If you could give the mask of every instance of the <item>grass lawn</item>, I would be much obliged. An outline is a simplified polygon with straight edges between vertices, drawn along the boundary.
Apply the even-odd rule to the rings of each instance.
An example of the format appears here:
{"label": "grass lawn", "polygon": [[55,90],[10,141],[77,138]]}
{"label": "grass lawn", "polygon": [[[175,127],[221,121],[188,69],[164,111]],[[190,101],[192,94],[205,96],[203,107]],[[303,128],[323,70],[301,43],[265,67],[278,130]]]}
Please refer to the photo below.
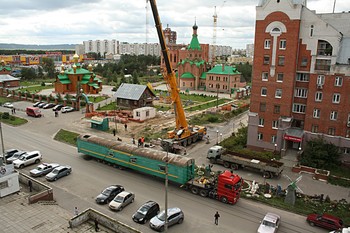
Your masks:
{"label": "grass lawn", "polygon": [[74,132],[68,131],[63,129],[59,129],[61,130],[56,134],[54,138],[55,140],[63,142],[69,144],[73,146],[76,146],[77,136],[78,138],[79,134]]}
{"label": "grass lawn", "polygon": [[18,126],[24,124],[28,122],[26,119],[18,117],[11,115],[7,112],[0,112],[0,121],[9,125],[16,126]]}
{"label": "grass lawn", "polygon": [[195,106],[191,106],[184,109],[191,112],[192,111],[202,110],[217,106],[218,105],[225,103],[228,100],[224,99],[219,99],[217,105],[217,101],[210,102]]}

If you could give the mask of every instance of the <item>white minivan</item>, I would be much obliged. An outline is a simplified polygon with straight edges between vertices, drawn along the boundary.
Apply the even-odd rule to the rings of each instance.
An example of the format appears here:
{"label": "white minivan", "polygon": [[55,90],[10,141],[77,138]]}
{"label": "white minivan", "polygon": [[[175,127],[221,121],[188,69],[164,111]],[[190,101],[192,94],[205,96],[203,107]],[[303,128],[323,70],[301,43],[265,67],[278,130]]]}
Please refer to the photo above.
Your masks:
{"label": "white minivan", "polygon": [[13,161],[14,167],[17,168],[23,168],[23,167],[31,164],[38,163],[42,160],[42,156],[40,152],[38,151],[30,151],[32,152],[27,152],[27,153],[20,156],[17,160]]}

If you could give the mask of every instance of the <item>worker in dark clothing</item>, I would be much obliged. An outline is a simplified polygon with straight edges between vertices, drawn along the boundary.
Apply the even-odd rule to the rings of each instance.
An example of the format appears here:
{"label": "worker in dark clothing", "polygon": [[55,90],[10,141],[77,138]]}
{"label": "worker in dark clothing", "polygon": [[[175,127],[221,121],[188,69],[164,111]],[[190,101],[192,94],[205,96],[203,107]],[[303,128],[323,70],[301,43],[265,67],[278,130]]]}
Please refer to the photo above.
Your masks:
{"label": "worker in dark clothing", "polygon": [[32,181],[30,180],[28,180],[29,191],[32,192]]}
{"label": "worker in dark clothing", "polygon": [[95,231],[98,232],[99,230],[98,222],[96,218],[94,221],[95,227]]}
{"label": "worker in dark clothing", "polygon": [[116,129],[113,129],[113,135],[116,136]]}
{"label": "worker in dark clothing", "polygon": [[218,212],[217,210],[214,216],[215,220],[215,225],[218,225],[218,220],[220,216],[220,214]]}

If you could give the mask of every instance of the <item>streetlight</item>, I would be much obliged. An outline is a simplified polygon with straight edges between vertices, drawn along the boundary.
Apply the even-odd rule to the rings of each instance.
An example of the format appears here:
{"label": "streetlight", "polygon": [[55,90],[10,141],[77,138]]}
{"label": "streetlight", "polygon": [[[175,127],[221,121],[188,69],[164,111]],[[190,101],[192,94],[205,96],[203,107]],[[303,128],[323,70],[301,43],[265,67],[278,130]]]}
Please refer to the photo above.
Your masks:
{"label": "streetlight", "polygon": [[218,142],[219,132],[217,129],[216,134],[217,132],[217,138],[216,143],[218,146]]}
{"label": "streetlight", "polygon": [[220,134],[220,142],[222,142],[222,138],[223,134],[221,132]]}
{"label": "streetlight", "polygon": [[277,147],[277,143],[274,144],[275,149],[274,150],[276,154]]}
{"label": "streetlight", "polygon": [[0,133],[2,148],[3,160],[5,161],[0,160],[0,165],[4,164],[3,163],[3,161],[6,165],[6,159],[4,145],[2,130],[2,124],[0,120]]}

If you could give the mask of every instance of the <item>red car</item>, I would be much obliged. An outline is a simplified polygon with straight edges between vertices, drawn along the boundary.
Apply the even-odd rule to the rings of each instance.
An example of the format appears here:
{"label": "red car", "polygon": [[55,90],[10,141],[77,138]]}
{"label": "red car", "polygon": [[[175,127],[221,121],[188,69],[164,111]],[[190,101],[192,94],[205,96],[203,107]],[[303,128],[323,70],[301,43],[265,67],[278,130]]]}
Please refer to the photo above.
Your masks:
{"label": "red car", "polygon": [[342,228],[343,226],[343,221],[339,218],[335,216],[328,214],[309,214],[307,217],[306,221],[312,226],[316,226],[315,225],[326,229],[333,230],[337,230]]}

